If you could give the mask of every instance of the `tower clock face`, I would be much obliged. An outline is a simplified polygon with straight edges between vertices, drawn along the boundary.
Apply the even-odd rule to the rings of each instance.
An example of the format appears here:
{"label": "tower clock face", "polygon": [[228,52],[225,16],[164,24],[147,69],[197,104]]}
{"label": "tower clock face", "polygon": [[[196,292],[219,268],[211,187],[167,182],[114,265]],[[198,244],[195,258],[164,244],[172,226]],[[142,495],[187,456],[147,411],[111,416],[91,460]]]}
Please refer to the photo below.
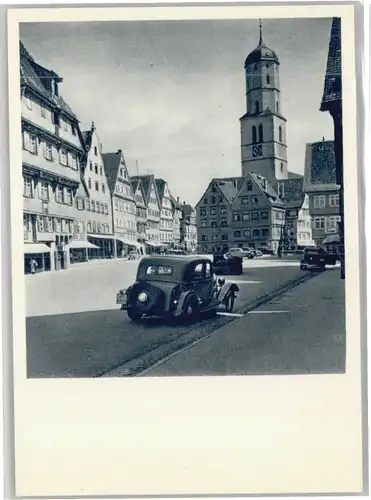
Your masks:
{"label": "tower clock face", "polygon": [[259,145],[254,145],[252,149],[252,156],[255,158],[261,156],[262,156],[262,146],[261,144]]}

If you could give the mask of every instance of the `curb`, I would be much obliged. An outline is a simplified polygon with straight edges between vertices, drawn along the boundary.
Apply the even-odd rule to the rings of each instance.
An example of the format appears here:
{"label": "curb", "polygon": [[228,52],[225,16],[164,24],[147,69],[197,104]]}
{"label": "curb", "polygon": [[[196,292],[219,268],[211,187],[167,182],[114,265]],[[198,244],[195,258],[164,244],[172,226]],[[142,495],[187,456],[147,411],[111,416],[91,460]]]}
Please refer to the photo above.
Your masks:
{"label": "curb", "polygon": [[[219,331],[232,323],[241,320],[242,318],[219,317],[215,321],[206,325],[204,329],[195,328],[185,334],[177,333],[170,337],[165,342],[154,344],[152,349],[148,352],[148,346],[145,351],[139,352],[127,360],[93,376],[94,378],[107,377],[137,376],[146,371],[165,358],[176,353],[176,351],[189,347],[194,343],[201,340],[205,340],[218,331]],[[239,308],[238,311],[244,315],[253,310],[272,301],[313,278],[318,275],[313,273],[306,273],[298,278],[289,281],[278,287],[271,292],[265,294]]]}

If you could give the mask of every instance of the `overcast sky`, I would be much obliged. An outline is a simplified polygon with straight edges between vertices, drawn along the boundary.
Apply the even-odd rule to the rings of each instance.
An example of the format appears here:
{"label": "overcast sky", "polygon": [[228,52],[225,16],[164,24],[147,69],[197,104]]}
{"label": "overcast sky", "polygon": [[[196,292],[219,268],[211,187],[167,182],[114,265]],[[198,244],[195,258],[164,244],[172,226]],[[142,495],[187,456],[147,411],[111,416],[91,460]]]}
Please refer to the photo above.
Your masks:
{"label": "overcast sky", "polygon": [[[83,129],[88,129],[93,119],[105,153],[123,149],[130,173],[134,173],[137,159],[140,174],[152,173],[167,180],[173,195],[195,205],[212,177],[240,175],[240,139],[239,118],[245,113],[244,59],[257,45],[259,36],[258,21],[250,20],[222,21],[183,21],[79,23],[27,23],[22,25],[20,31],[21,40],[37,62],[57,72],[64,79],[60,91],[79,118]],[[281,98],[281,111],[287,119],[288,162],[289,170],[303,174],[306,142],[333,138],[332,121],[328,113],[319,112],[322,94],[331,24],[331,19],[263,20],[264,43],[276,51],[280,60]]]}

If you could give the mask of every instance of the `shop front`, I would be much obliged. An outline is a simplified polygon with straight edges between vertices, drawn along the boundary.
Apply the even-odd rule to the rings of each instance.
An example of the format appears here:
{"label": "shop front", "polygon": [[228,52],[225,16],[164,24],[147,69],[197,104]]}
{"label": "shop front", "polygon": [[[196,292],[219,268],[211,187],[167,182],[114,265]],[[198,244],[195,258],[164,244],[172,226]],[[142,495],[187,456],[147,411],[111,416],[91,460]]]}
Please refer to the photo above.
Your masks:
{"label": "shop front", "polygon": [[99,247],[86,240],[71,240],[66,246],[66,248],[69,253],[70,264],[85,262],[89,261],[89,252],[94,250],[99,249]]}
{"label": "shop front", "polygon": [[138,244],[136,241],[128,239],[129,238],[120,237],[116,237],[116,254],[118,258],[127,258],[130,252],[138,249]]}
{"label": "shop front", "polygon": [[88,235],[88,241],[96,247],[89,249],[89,260],[98,259],[110,259],[114,258],[115,254],[115,241],[113,236],[93,235]]}
{"label": "shop front", "polygon": [[24,274],[35,274],[39,272],[51,270],[51,248],[43,243],[24,243]]}

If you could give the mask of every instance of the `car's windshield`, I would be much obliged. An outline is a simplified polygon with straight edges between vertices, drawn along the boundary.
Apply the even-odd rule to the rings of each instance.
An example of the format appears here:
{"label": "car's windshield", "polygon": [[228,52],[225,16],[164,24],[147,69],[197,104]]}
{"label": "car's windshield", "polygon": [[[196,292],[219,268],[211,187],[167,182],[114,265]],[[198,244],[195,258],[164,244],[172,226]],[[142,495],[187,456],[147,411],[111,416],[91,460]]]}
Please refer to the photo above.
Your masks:
{"label": "car's windshield", "polygon": [[171,266],[157,265],[151,265],[147,267],[146,272],[147,275],[172,275],[173,273],[173,269]]}

